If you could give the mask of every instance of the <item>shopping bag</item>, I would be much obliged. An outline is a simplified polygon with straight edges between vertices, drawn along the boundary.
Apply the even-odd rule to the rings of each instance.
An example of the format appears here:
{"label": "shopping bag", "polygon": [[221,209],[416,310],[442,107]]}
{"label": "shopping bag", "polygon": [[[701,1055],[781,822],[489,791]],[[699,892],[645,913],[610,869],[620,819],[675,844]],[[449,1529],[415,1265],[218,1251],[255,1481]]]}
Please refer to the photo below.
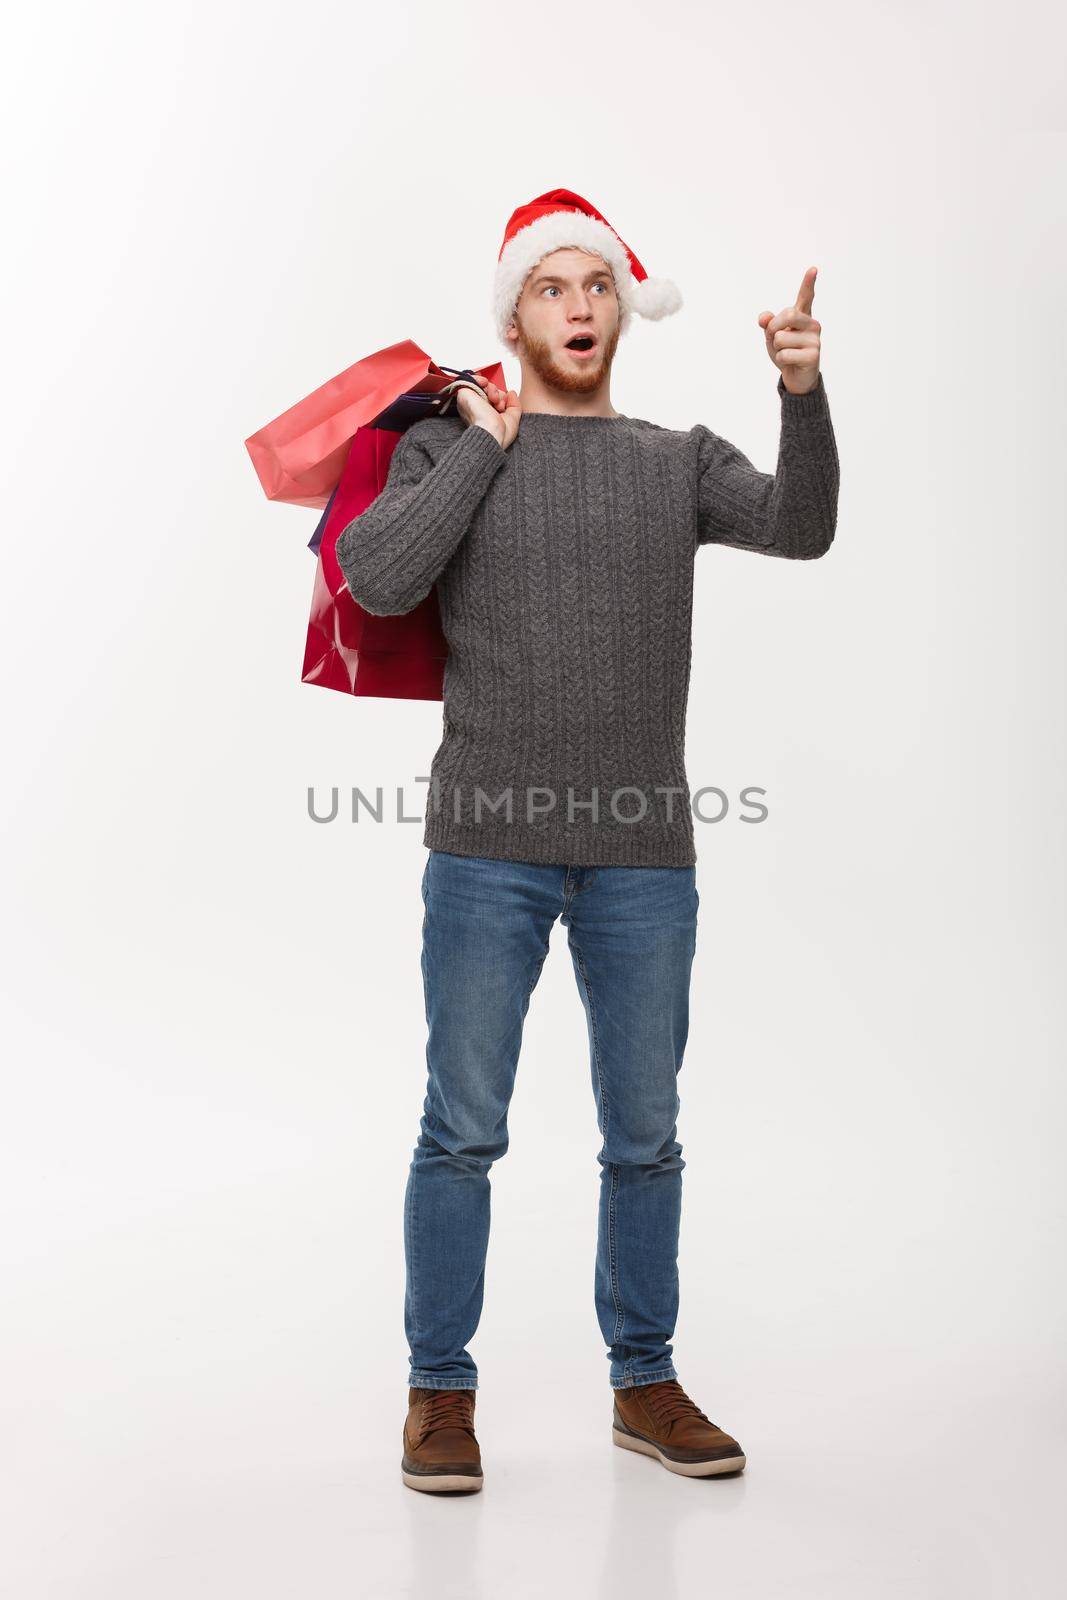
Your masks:
{"label": "shopping bag", "polygon": [[386,484],[392,453],[403,434],[392,429],[370,426],[360,428],[350,444],[345,465],[325,515],[318,552],[301,681],[355,695],[415,699],[443,699],[443,683],[448,647],[441,624],[435,587],[410,612],[388,617],[366,612],[351,595],[336,557],[336,544],[341,531],[372,504]]}
{"label": "shopping bag", "polygon": [[[475,379],[473,370],[442,367],[427,374],[416,389],[402,393],[368,426],[387,429],[398,434],[423,417],[454,413],[457,389],[467,386],[479,393],[485,392]],[[309,549],[317,554],[333,507],[336,486],[309,542]],[[502,370],[498,363],[481,370],[490,381],[503,388]],[[458,374],[450,380],[441,379],[440,374]]]}
{"label": "shopping bag", "polygon": [[[244,441],[261,484],[269,499],[319,509],[326,507],[344,466],[350,441],[360,427],[383,422],[400,433],[421,415],[433,415],[454,384],[448,369],[439,368],[414,341],[404,340],[371,354],[333,378]],[[478,370],[500,387],[505,387],[500,362]]]}
{"label": "shopping bag", "polygon": [[349,694],[416,699],[441,699],[448,647],[442,630],[436,596],[432,589],[412,611],[394,617],[367,613],[350,594],[336,558],[336,540],[345,526],[371,504],[386,483],[391,455],[402,434],[371,427],[360,429],[351,442],[318,551],[301,681]]}
{"label": "shopping bag", "polygon": [[386,484],[392,452],[406,428],[425,416],[442,415],[454,408],[457,389],[465,385],[481,392],[475,374],[504,389],[504,373],[499,361],[478,369],[441,368],[410,339],[389,347],[355,364],[244,441],[268,498],[324,509],[310,543],[317,559],[301,681],[351,694],[416,699],[443,699],[444,668],[448,653],[434,589],[409,613],[385,618],[367,613],[350,594],[336,558],[335,544],[342,529],[371,504]]}

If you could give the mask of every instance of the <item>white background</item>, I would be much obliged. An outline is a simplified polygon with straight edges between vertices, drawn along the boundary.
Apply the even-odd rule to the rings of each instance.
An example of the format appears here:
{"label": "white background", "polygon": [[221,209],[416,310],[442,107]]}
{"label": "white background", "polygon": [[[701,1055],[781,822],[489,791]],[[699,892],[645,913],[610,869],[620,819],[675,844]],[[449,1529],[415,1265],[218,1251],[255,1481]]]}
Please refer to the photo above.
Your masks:
{"label": "white background", "polygon": [[[1063,1564],[1063,1107],[1063,28],[1050,6],[771,4],[762,7],[215,4],[24,7],[5,35],[4,736],[4,1588],[26,1600],[545,1595],[795,1597],[1053,1596]],[[557,184],[592,199],[652,273],[680,284],[684,312],[630,329],[615,358],[613,405],[674,427],[703,421],[773,471],[780,408],[758,315],[790,304],[810,263],[843,475],[837,541],[825,560],[793,564],[715,547],[699,551],[687,752],[690,783],[767,789],[768,822],[696,824],[701,917],[679,1132],[687,1162],[676,1358],[685,1387],[749,1452],[742,1479],[691,1482],[611,1445],[608,1366],[591,1299],[599,1148],[582,1012],[561,928],[531,1005],[506,1157],[493,1171],[493,1231],[477,1357],[485,1492],[445,1502],[404,1489],[398,1468],[406,1394],[401,1203],[425,1085],[420,939],[421,825],[312,824],[306,789],[402,787],[420,815],[441,704],[356,700],[300,683],[316,513],[265,501],[243,439],[356,358],[407,337],[453,367],[500,358],[488,313],[492,271],[511,209]]]}

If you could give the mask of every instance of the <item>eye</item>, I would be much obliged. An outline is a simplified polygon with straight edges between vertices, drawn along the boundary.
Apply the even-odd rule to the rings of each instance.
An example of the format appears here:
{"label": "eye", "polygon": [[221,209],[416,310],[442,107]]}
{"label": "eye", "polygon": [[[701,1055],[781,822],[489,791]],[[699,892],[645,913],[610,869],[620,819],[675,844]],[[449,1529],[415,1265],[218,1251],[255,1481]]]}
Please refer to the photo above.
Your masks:
{"label": "eye", "polygon": [[[601,296],[609,294],[609,288],[607,282],[599,279],[591,287],[603,291]],[[542,291],[542,295],[551,293],[556,294],[560,292],[557,285],[546,285]]]}

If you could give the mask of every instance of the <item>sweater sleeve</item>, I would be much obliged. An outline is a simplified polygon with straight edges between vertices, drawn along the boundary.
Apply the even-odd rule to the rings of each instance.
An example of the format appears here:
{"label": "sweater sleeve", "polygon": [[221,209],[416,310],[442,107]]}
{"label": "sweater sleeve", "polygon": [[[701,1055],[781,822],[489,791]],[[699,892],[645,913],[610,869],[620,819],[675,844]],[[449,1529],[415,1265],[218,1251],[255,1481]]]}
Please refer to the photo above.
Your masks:
{"label": "sweater sleeve", "polygon": [[402,436],[391,455],[386,483],[372,504],[343,528],[336,542],[337,560],[351,594],[362,608],[373,615],[396,615],[412,611],[428,593],[463,538],[492,479],[507,459],[507,451],[487,429],[471,423],[434,461],[418,422]]}
{"label": "sweater sleeve", "polygon": [[782,403],[778,460],[775,475],[759,472],[743,453],[699,423],[692,430],[698,438],[698,544],[716,543],[790,559],[814,559],[827,553],[833,540],[838,516],[839,462],[823,377],[820,372],[815,388],[801,397],[788,393],[779,375],[777,389]]}

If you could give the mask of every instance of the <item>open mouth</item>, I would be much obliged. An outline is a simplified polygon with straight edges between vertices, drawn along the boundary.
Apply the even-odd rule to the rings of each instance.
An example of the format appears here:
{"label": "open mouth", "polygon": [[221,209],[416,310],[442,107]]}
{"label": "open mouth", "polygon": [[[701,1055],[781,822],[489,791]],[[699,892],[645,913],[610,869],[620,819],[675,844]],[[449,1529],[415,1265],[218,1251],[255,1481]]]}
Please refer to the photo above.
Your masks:
{"label": "open mouth", "polygon": [[574,337],[565,344],[564,348],[579,356],[592,354],[596,348],[596,340],[594,336],[588,335],[579,335]]}

